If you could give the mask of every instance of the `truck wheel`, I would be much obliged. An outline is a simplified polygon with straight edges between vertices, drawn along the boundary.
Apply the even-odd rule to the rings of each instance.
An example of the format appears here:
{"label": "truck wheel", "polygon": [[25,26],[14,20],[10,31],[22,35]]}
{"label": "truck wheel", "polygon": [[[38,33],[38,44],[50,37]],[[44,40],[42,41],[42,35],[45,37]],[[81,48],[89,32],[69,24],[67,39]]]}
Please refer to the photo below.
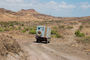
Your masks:
{"label": "truck wheel", "polygon": [[50,43],[50,41],[47,42]]}
{"label": "truck wheel", "polygon": [[50,42],[47,38],[46,43],[50,43]]}
{"label": "truck wheel", "polygon": [[39,39],[38,38],[36,42],[39,43]]}
{"label": "truck wheel", "polygon": [[47,39],[47,43],[50,43],[50,40],[52,39]]}

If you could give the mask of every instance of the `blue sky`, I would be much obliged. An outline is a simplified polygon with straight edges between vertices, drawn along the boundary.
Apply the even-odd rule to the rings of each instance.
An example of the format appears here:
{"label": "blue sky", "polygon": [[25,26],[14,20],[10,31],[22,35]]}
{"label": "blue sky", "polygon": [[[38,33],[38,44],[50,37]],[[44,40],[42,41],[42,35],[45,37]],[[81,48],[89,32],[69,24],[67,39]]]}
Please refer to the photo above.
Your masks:
{"label": "blue sky", "polygon": [[18,11],[22,9],[34,9],[39,12],[45,14],[56,16],[61,17],[79,17],[86,16],[90,16],[90,0],[0,0],[0,8],[4,8],[15,11]]}

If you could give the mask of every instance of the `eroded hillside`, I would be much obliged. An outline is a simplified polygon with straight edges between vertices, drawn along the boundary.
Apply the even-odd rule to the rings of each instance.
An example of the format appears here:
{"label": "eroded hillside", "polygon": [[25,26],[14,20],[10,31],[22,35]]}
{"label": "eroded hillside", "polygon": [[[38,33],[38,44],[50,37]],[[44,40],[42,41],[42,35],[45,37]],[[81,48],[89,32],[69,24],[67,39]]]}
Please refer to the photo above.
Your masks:
{"label": "eroded hillside", "polygon": [[19,11],[15,12],[13,12],[13,11],[2,8],[0,8],[0,21],[42,21],[49,20],[47,21],[58,20],[89,20],[90,19],[89,15],[88,17],[56,17],[48,15],[42,14],[33,9],[26,9],[28,10],[23,9]]}

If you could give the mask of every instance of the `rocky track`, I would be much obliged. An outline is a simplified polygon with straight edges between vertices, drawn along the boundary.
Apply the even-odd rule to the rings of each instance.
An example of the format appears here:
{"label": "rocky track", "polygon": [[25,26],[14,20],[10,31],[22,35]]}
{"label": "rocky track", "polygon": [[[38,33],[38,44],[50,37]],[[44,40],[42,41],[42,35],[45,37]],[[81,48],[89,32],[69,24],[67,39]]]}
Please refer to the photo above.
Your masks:
{"label": "rocky track", "polygon": [[23,49],[27,57],[28,58],[24,60],[90,60],[90,55],[89,55],[85,52],[77,48],[72,46],[71,43],[75,43],[73,42],[74,40],[74,32],[78,29],[81,24],[79,24],[75,26],[74,27],[72,30],[70,30],[72,34],[69,36],[68,35],[68,39],[66,36],[64,43],[63,40],[64,39],[55,39],[57,38],[50,40],[52,41],[48,44],[42,43],[36,43],[35,40],[34,36],[29,35],[25,34],[27,35],[17,33],[16,35],[16,33],[10,34],[12,37],[16,39],[16,40],[20,45],[22,49],[22,51]]}

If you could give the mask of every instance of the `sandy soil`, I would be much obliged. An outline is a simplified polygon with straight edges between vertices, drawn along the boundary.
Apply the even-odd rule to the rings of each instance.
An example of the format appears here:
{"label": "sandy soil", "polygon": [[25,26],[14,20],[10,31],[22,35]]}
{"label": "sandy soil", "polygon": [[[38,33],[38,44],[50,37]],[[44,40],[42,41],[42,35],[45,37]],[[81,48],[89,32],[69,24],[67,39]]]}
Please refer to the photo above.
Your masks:
{"label": "sandy soil", "polygon": [[49,44],[41,43],[36,43],[35,40],[36,42],[35,36],[26,34],[21,34],[17,32],[13,32],[7,33],[10,35],[17,40],[17,41],[20,45],[21,47],[24,51],[27,56],[27,59],[24,60],[90,60],[90,56],[89,51],[87,55],[87,52],[85,52],[78,48],[72,45],[75,44],[74,37],[74,32],[79,28],[75,28],[80,26],[81,25],[78,25],[74,27],[74,29],[71,30],[71,32],[72,34],[67,36],[65,39],[61,38],[58,39],[54,38],[53,38]]}
{"label": "sandy soil", "polygon": [[21,45],[24,50],[25,50],[26,54],[29,54],[27,56],[27,60],[89,60],[90,58],[89,56],[90,56],[89,54],[88,56],[85,52],[84,52],[69,45],[57,43],[56,43],[53,42],[48,44],[40,43],[33,42],[35,41],[33,38],[32,42],[28,41],[24,43]]}
{"label": "sandy soil", "polygon": [[64,43],[62,40],[63,39],[53,39],[52,38],[51,43],[47,44],[43,43],[37,43],[35,42],[35,38],[34,37],[25,35],[26,36],[20,35],[19,34],[17,38],[17,35],[14,35],[14,36],[17,40],[21,46],[23,50],[24,50],[27,55],[27,60],[89,60],[90,59],[89,55],[90,56],[90,55],[87,54],[87,53],[77,48],[72,46],[69,44]]}

